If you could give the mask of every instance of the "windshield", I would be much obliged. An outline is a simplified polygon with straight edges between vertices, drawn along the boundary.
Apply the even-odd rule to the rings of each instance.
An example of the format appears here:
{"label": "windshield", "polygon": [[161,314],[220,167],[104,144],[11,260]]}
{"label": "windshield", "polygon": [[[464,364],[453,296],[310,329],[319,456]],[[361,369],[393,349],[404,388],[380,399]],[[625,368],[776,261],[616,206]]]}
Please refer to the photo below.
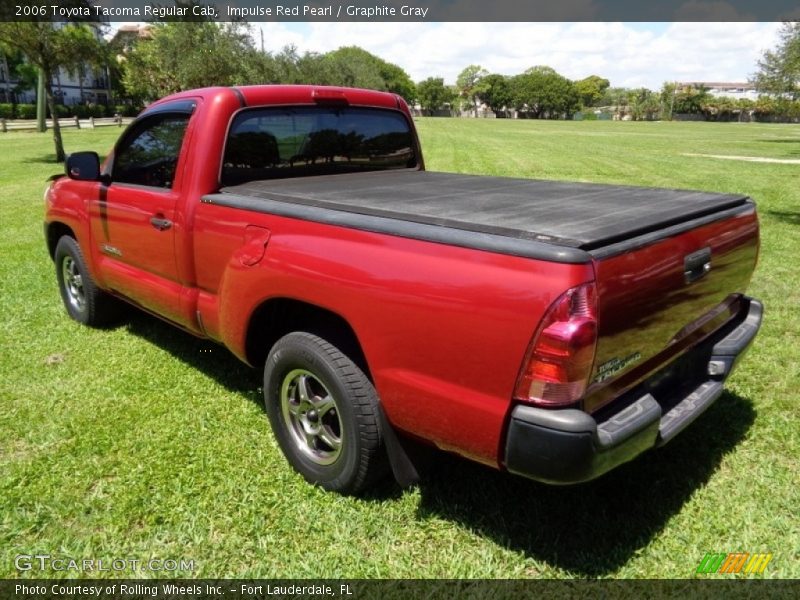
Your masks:
{"label": "windshield", "polygon": [[366,108],[302,106],[261,108],[243,111],[236,115],[230,128],[223,161],[221,181],[223,186],[235,185],[255,180],[340,173],[364,170],[379,170],[417,167],[417,161],[413,139],[409,124],[403,115],[396,111]]}

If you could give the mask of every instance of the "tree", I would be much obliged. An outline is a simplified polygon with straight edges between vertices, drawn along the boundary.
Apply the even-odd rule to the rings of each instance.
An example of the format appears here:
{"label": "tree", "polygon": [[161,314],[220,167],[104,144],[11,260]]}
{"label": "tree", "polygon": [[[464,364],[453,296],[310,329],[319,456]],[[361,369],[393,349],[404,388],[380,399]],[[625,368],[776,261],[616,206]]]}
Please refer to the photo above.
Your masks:
{"label": "tree", "polygon": [[[38,68],[26,60],[23,54],[18,50],[11,48],[4,48],[0,47],[0,63],[3,67],[3,72],[9,74],[4,79],[3,88],[1,97],[3,102],[17,103],[19,95],[36,88],[38,80]],[[12,85],[11,80],[16,80],[16,83]]]}
{"label": "tree", "polygon": [[777,95],[787,95],[795,100],[800,99],[800,22],[792,22],[788,21],[783,23],[780,34],[780,42],[776,49],[765,52],[758,64],[758,71],[752,76],[752,80],[759,91]]}
{"label": "tree", "polygon": [[629,93],[626,88],[616,87],[610,87],[604,92],[603,99],[603,105],[614,107],[614,113],[618,119],[622,119],[628,113]]}
{"label": "tree", "polygon": [[[35,88],[38,80],[38,68],[26,61],[24,55],[18,50],[14,48],[5,48],[0,44],[0,62],[4,73],[9,74],[4,79],[2,94],[2,101],[14,103],[18,101],[18,95]],[[16,79],[16,84],[12,85],[11,80]]]}
{"label": "tree", "polygon": [[[2,73],[8,74],[12,73],[9,67],[9,62],[5,52],[3,48],[0,48],[0,68],[2,68]],[[7,102],[10,97],[10,86],[9,77],[3,77],[4,81],[4,86],[2,98],[2,102]]]}
{"label": "tree", "polygon": [[293,45],[288,45],[276,54],[262,54],[255,81],[265,83],[294,83],[328,85],[366,88],[397,93],[411,103],[415,98],[416,87],[406,72],[398,66],[382,59],[357,46],[343,47],[325,54],[307,52],[301,55]]}
{"label": "tree", "polygon": [[584,108],[594,106],[603,98],[604,91],[609,88],[610,84],[609,80],[596,75],[592,75],[581,80],[575,82],[575,86],[581,100],[581,104]]}
{"label": "tree", "polygon": [[423,111],[432,112],[441,109],[444,105],[452,102],[454,95],[451,89],[444,84],[443,78],[430,77],[417,84],[416,97]]}
{"label": "tree", "polygon": [[35,90],[38,82],[38,68],[30,63],[26,62],[22,62],[17,64],[14,72],[17,79],[17,83],[13,88],[13,95],[22,94],[30,90]]}
{"label": "tree", "polygon": [[386,92],[386,86],[374,56],[360,48],[352,47],[343,47],[321,56],[322,77],[304,82],[309,83],[375,89]]}
{"label": "tree", "polygon": [[663,120],[672,120],[674,110],[675,98],[677,94],[677,85],[673,82],[664,82],[660,95],[661,105],[661,115]]}
{"label": "tree", "polygon": [[39,68],[44,75],[46,101],[50,112],[53,117],[53,137],[57,162],[63,162],[65,156],[60,128],[58,123],[52,86],[52,79],[60,67],[72,66],[79,57],[91,59],[91,55],[82,55],[81,52],[94,52],[97,47],[76,43],[77,38],[86,39],[84,33],[75,31],[90,26],[83,24],[68,24],[58,28],[48,21],[30,21],[26,22],[0,22],[0,43],[9,48],[14,48],[23,53],[29,62]]}
{"label": "tree", "polygon": [[272,78],[265,79],[263,83],[275,83],[279,82],[292,83],[296,83],[300,81],[298,64],[301,58],[295,45],[288,45],[283,47],[281,51],[274,55],[270,55],[269,67],[272,71]]}
{"label": "tree", "polygon": [[412,103],[416,100],[416,86],[404,69],[394,64],[375,56],[374,59],[378,68],[379,73],[385,84],[387,91],[397,94],[404,98],[407,102]]}
{"label": "tree", "polygon": [[406,72],[401,68],[380,58],[357,46],[342,47],[323,56],[323,61],[327,67],[328,80],[314,82],[387,91],[398,94],[411,103],[415,98],[416,87]]}
{"label": "tree", "polygon": [[87,68],[91,69],[105,67],[109,59],[107,44],[103,43],[90,26],[66,27],[64,31],[66,36],[63,47],[63,68],[71,75],[77,77],[79,84],[79,93],[83,100],[83,86],[87,73]]}
{"label": "tree", "polygon": [[634,120],[652,120],[660,111],[660,96],[646,88],[639,88],[628,91],[628,104],[631,117]]}
{"label": "tree", "polygon": [[481,86],[483,89],[479,94],[480,100],[486,104],[492,110],[497,112],[506,108],[512,105],[512,91],[509,78],[503,75],[497,74],[488,74],[481,81]]}
{"label": "tree", "polygon": [[712,121],[729,121],[737,111],[738,107],[737,100],[727,97],[717,97],[712,99],[705,107],[704,113],[707,120]]}
{"label": "tree", "polygon": [[578,109],[580,104],[580,99],[574,84],[551,68],[546,66],[538,66],[526,70],[523,74],[512,77],[512,96],[515,107],[519,110],[526,111],[536,118],[542,118],[557,119],[563,117],[568,117]]}
{"label": "tree", "polygon": [[260,55],[258,64],[254,66],[255,77],[252,83],[286,83],[290,84],[311,83],[325,83],[332,77],[329,64],[324,63],[324,55],[318,53],[308,52],[301,55],[295,45],[287,45],[275,54],[265,53]]}
{"label": "tree", "polygon": [[483,78],[488,75],[487,71],[478,65],[469,65],[457,76],[456,85],[460,96],[469,102],[475,112],[475,116],[477,116],[478,103],[480,95],[487,90],[482,82]]}
{"label": "tree", "polygon": [[281,80],[282,83],[312,84],[316,83],[333,85],[340,82],[335,79],[336,75],[331,73],[331,68],[335,67],[334,63],[325,60],[325,55],[315,52],[310,52],[306,51],[302,56],[299,56],[295,65],[295,79],[291,80]]}
{"label": "tree", "polygon": [[698,88],[687,86],[683,88],[678,88],[675,95],[673,113],[696,114],[704,113],[706,107],[709,101],[713,98],[706,88],[702,86]]}
{"label": "tree", "polygon": [[250,38],[248,25],[240,23],[218,23],[203,21],[159,23],[152,26],[150,39],[138,39],[123,59],[123,83],[128,93],[141,99],[150,100],[183,90],[218,85],[222,86],[252,83],[258,74],[263,74],[263,55],[256,50]]}

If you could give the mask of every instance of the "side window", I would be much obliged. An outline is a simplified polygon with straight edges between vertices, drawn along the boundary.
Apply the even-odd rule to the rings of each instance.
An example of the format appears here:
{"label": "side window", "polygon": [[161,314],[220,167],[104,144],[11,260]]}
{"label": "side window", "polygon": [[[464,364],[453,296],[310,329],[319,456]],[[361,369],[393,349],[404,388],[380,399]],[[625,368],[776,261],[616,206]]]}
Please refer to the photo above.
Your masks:
{"label": "side window", "polygon": [[178,158],[190,115],[165,114],[148,118],[139,123],[121,143],[115,153],[112,177],[114,182],[129,183],[164,188],[171,188],[173,184]]}

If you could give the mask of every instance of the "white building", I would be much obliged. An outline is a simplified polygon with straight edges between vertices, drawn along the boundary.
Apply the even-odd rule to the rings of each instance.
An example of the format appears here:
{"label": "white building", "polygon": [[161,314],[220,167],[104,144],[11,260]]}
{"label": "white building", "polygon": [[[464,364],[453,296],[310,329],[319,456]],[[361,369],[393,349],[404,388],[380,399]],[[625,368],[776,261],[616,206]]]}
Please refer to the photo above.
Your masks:
{"label": "white building", "polygon": [[[84,65],[72,73],[62,67],[53,75],[52,88],[57,104],[71,105],[82,104],[108,104],[111,98],[111,90],[109,74],[106,68],[94,68],[89,65]],[[20,82],[15,73],[11,73],[7,57],[0,51],[0,102],[32,103],[36,102],[36,94],[35,83],[32,89],[27,89],[15,92],[14,90]],[[91,23],[90,25],[98,39],[102,38],[101,23]]]}
{"label": "white building", "polygon": [[678,82],[676,86],[680,89],[685,88],[692,88],[696,89],[705,88],[709,94],[715,97],[724,97],[734,99],[739,99],[758,100],[759,94],[754,85],[748,82],[716,82],[695,81],[691,82]]}
{"label": "white building", "polygon": [[[107,68],[94,68],[89,65],[82,65],[73,74],[63,68],[58,69],[53,78],[52,85],[53,92],[57,103],[69,106],[79,104],[96,104],[107,105],[111,97],[111,91],[110,80]],[[103,39],[102,28],[108,23],[88,23],[98,40]]]}

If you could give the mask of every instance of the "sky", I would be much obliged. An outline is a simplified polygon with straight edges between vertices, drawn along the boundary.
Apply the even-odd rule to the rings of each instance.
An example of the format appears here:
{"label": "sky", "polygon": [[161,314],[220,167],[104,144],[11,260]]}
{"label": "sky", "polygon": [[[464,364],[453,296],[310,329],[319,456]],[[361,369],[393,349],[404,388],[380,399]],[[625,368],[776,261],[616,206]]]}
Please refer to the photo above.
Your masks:
{"label": "sky", "polygon": [[593,74],[608,78],[614,87],[645,87],[656,90],[666,81],[705,81],[744,82],[756,69],[756,63],[764,51],[777,46],[780,23],[727,22],[614,23],[608,22],[557,23],[355,22],[315,22],[311,23],[264,22],[252,24],[256,43],[260,46],[260,28],[264,35],[264,48],[269,51],[277,51],[287,44],[295,44],[300,51],[326,52],[346,45],[357,45],[406,70],[415,82],[431,76],[444,77],[446,83],[454,83],[459,71],[471,64],[478,64],[490,72],[512,75],[536,65],[548,65],[574,81]]}

